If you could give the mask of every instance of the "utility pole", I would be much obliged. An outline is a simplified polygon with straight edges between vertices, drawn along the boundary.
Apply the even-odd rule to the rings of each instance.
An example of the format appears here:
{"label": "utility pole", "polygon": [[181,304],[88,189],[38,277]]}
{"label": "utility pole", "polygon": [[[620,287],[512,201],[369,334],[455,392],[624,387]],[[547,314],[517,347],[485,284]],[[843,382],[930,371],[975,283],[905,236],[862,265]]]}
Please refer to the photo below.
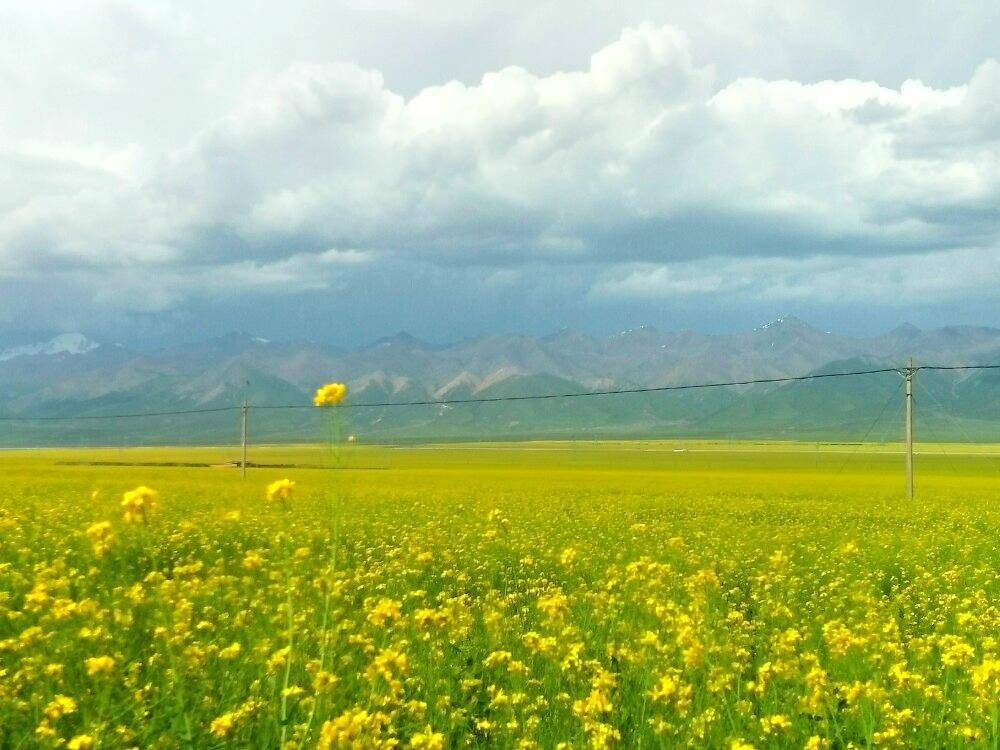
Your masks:
{"label": "utility pole", "polygon": [[242,420],[242,448],[241,471],[242,479],[246,480],[247,460],[247,448],[248,426],[248,404],[246,398],[243,403],[241,412]]}
{"label": "utility pole", "polygon": [[907,497],[912,500],[914,496],[914,468],[913,445],[913,383],[915,371],[912,356],[904,372],[905,384],[905,425],[906,455]]}

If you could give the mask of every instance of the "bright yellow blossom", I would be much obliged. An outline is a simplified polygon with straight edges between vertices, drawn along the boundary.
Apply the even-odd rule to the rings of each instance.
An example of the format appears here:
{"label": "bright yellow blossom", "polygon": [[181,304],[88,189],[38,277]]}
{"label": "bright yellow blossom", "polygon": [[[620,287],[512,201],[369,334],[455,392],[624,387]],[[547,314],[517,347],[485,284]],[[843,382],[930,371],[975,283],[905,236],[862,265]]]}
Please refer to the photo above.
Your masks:
{"label": "bright yellow blossom", "polygon": [[148,523],[151,513],[155,511],[159,503],[159,496],[156,491],[146,486],[140,486],[132,490],[125,492],[121,505],[124,510],[124,519],[126,523]]}
{"label": "bright yellow blossom", "polygon": [[107,553],[110,548],[112,536],[111,531],[111,524],[107,521],[99,521],[88,526],[85,533],[88,536],[92,543],[95,556],[100,557]]}
{"label": "bright yellow blossom", "polygon": [[44,710],[45,715],[50,719],[54,721],[65,715],[77,712],[77,703],[73,698],[63,695],[56,695],[46,706]]}
{"label": "bright yellow blossom", "polygon": [[116,662],[111,656],[100,656],[86,659],[85,664],[87,675],[92,677],[106,674],[112,672]]}
{"label": "bright yellow blossom", "polygon": [[228,735],[232,729],[235,723],[235,714],[230,711],[223,714],[211,721],[209,729],[211,733],[219,737],[224,737]]}
{"label": "bright yellow blossom", "polygon": [[340,404],[346,396],[347,388],[343,383],[332,382],[322,386],[317,390],[313,400],[314,406],[319,407],[328,406]]}
{"label": "bright yellow blossom", "polygon": [[286,478],[275,481],[269,484],[266,491],[267,499],[272,502],[278,500],[284,501],[290,499],[293,493],[295,486],[295,482]]}
{"label": "bright yellow blossom", "polygon": [[442,733],[434,732],[429,724],[422,732],[417,732],[411,737],[410,748],[419,748],[423,750],[443,750],[444,746],[444,736]]}

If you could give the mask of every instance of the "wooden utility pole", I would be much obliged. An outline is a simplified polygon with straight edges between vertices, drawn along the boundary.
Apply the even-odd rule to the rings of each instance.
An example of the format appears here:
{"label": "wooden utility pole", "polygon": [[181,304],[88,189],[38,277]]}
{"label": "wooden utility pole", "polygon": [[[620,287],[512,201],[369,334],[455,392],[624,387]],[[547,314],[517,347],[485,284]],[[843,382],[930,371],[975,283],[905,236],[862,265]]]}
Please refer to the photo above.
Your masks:
{"label": "wooden utility pole", "polygon": [[913,383],[915,371],[912,356],[904,372],[905,384],[905,415],[906,465],[907,498],[914,499],[914,467],[913,444]]}
{"label": "wooden utility pole", "polygon": [[242,448],[241,471],[242,479],[246,480],[247,460],[248,417],[248,403],[244,399],[241,412],[242,420]]}

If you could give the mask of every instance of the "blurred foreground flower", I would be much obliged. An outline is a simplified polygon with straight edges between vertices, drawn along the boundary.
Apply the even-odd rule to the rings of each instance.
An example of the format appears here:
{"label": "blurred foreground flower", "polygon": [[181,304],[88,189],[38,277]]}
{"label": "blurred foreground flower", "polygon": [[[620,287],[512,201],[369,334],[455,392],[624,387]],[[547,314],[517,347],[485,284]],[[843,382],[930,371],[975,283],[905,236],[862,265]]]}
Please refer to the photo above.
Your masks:
{"label": "blurred foreground flower", "polygon": [[101,656],[85,659],[86,675],[93,677],[109,673],[115,668],[115,660],[109,656]]}
{"label": "blurred foreground flower", "polygon": [[313,402],[316,407],[336,405],[342,402],[346,395],[347,391],[346,385],[342,383],[329,383],[320,387],[315,394]]}
{"label": "blurred foreground flower", "polygon": [[219,737],[225,737],[233,728],[235,721],[235,716],[233,712],[227,712],[211,721],[210,727],[210,732]]}
{"label": "blurred foreground flower", "polygon": [[158,507],[159,495],[155,490],[145,486],[141,486],[124,493],[123,500],[121,504],[124,510],[124,519],[126,523],[148,523],[149,515]]}
{"label": "blurred foreground flower", "polygon": [[432,728],[428,725],[424,731],[415,733],[411,739],[410,748],[421,748],[425,750],[443,750],[444,746],[444,736],[442,733],[434,732]]}
{"label": "blurred foreground flower", "polygon": [[100,557],[104,555],[110,548],[112,536],[110,521],[99,521],[88,526],[85,532],[93,544],[93,549],[95,556]]}
{"label": "blurred foreground flower", "polygon": [[269,501],[282,500],[287,500],[292,496],[295,486],[295,482],[286,478],[270,483],[267,488],[266,494]]}

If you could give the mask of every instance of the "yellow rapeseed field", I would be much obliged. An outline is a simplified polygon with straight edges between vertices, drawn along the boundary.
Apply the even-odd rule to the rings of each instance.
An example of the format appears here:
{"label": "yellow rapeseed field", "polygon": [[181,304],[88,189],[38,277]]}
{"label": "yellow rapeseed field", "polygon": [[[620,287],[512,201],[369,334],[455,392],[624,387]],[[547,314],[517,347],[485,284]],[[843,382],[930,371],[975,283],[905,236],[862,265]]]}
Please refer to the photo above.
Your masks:
{"label": "yellow rapeseed field", "polygon": [[[283,466],[252,468],[245,483],[234,470],[153,464],[216,462],[225,450],[23,453],[0,458],[0,747],[13,748],[637,748],[997,747],[1000,692],[1000,493],[990,457],[921,459],[931,470],[915,503],[902,499],[898,455],[855,456],[844,471],[846,451],[797,448],[704,452],[646,444],[539,445],[344,450],[334,459],[320,447],[257,449],[254,459]],[[61,465],[67,459],[137,465]]]}

